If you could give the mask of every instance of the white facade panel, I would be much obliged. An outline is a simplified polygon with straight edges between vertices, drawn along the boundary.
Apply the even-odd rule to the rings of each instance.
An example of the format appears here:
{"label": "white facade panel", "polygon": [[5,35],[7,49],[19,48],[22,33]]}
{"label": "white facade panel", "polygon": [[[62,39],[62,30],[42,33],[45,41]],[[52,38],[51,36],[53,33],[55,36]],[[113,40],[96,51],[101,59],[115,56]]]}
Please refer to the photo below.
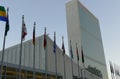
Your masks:
{"label": "white facade panel", "polygon": [[[97,18],[87,9],[78,1],[80,0],[73,0],[69,2],[66,5],[67,21],[68,40],[71,40],[72,42],[72,43],[74,54],[75,59],[74,59],[77,63],[76,48],[75,49],[76,45],[75,46],[76,42],[78,44],[79,54],[81,58],[81,48],[83,48],[85,64],[85,68],[86,67],[89,65],[93,67],[97,67],[102,73],[103,79],[108,79],[108,76],[107,71],[105,58],[104,53],[102,41],[100,30],[99,22]],[[80,59],[80,64],[82,67],[82,62]]]}
{"label": "white facade panel", "polygon": [[[32,69],[33,67],[33,47],[32,40],[28,40],[30,41],[23,42],[23,46],[22,59],[22,67],[27,67]],[[41,37],[36,38],[36,56],[35,60],[36,58],[36,63],[35,65],[36,69],[39,69],[44,71],[45,73],[45,54],[43,46],[43,36]],[[53,42],[48,36],[47,39],[47,70],[49,74],[54,74],[55,76],[55,54],[53,52]],[[16,46],[11,47],[5,50],[6,54],[5,52],[5,62],[6,62],[17,65],[19,68],[19,56],[20,50],[19,52],[20,45],[16,45]],[[58,75],[62,76],[63,78],[64,79],[64,71],[63,56],[61,49],[58,47],[56,48],[57,60],[57,67]],[[72,79],[72,74],[71,61],[70,56],[69,58],[66,54],[65,57],[65,62],[66,74],[66,78],[68,79]],[[74,71],[73,69],[74,76],[78,76],[78,66],[75,61],[74,63],[73,61],[73,67]],[[93,78],[90,76],[92,78],[89,78],[89,74],[87,78],[92,79],[98,79],[100,78]],[[1,55],[1,50],[0,53]],[[94,77],[94,75],[92,76]]]}

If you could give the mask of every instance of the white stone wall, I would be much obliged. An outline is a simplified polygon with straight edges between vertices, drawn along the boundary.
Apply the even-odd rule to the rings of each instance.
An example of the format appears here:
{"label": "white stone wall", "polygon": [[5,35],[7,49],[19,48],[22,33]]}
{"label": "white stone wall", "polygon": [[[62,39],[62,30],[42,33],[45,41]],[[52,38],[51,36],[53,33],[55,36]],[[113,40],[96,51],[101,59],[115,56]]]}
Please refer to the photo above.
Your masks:
{"label": "white stone wall", "polygon": [[[93,67],[95,67],[101,71],[103,76],[103,79],[108,79],[107,69],[106,64],[104,53],[102,41],[101,35],[99,22],[97,18],[85,7],[81,4],[79,0],[72,0],[66,4],[66,8],[67,28],[68,36],[68,40],[71,40],[72,41],[72,45],[74,54],[73,54],[75,58],[74,60],[77,62],[76,49],[76,42],[78,45],[80,61],[80,65],[83,66],[82,64],[81,57],[81,47],[83,48],[85,64],[86,68],[89,65]],[[70,46],[69,44],[68,46]]]}
{"label": "white stone wall", "polygon": [[[43,46],[43,36],[39,37],[37,37],[36,40],[36,45],[35,52],[36,50],[35,55],[36,53],[35,57],[35,61],[36,59],[35,64],[36,62],[35,67],[36,69],[40,69],[44,71],[45,69],[45,54]],[[24,67],[33,68],[33,47],[32,40],[28,40],[30,41],[23,42],[22,58],[22,66]],[[19,65],[19,53],[20,45],[18,45],[20,44],[16,45],[12,47],[6,49],[5,52],[4,62],[7,63],[18,65]],[[47,63],[48,61],[47,66],[48,72],[51,72],[55,74],[55,54],[53,52],[53,42],[48,36],[47,39]],[[56,50],[57,52],[57,66],[58,74],[64,77],[64,72],[63,57],[61,49],[58,46]],[[65,63],[66,61],[65,65],[66,63],[65,69],[66,67],[66,78],[68,79],[72,79],[71,61],[69,56],[65,55]],[[74,75],[77,76],[78,76],[78,66],[74,61],[73,63]],[[87,74],[89,75],[87,75],[89,79],[100,79],[98,78],[92,74],[92,77],[90,73]],[[1,60],[1,55],[2,51],[0,51],[0,58]]]}

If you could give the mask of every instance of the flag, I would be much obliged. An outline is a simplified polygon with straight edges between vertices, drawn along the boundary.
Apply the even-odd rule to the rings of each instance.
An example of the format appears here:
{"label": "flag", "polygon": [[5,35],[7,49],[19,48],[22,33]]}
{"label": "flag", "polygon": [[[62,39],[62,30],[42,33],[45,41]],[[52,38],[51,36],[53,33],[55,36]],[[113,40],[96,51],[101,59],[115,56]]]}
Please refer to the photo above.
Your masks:
{"label": "flag", "polygon": [[56,33],[54,31],[54,41],[53,48],[53,52],[56,53]]}
{"label": "flag", "polygon": [[76,47],[77,59],[79,62],[79,56],[77,44],[76,42]]}
{"label": "flag", "polygon": [[83,63],[84,63],[84,59],[83,48],[81,50],[82,62]]}
{"label": "flag", "polygon": [[26,35],[27,35],[27,31],[26,26],[24,20],[24,15],[22,18],[22,40],[24,40]]}
{"label": "flag", "polygon": [[63,56],[65,54],[65,50],[64,43],[64,37],[62,35],[62,46]]}
{"label": "flag", "polygon": [[72,48],[71,39],[70,42],[70,49],[71,57],[73,60],[73,53]]}
{"label": "flag", "polygon": [[45,49],[47,45],[46,34],[46,28],[45,26],[44,38],[44,49]]}
{"label": "flag", "polygon": [[5,36],[7,36],[7,32],[8,32],[10,28],[9,27],[9,17],[8,13],[9,9],[7,7],[7,18],[5,31]]}
{"label": "flag", "polygon": [[33,45],[35,45],[35,27],[36,23],[34,21],[33,33]]}
{"label": "flag", "polygon": [[3,21],[7,22],[6,10],[5,10],[4,6],[0,6],[0,20]]}
{"label": "flag", "polygon": [[114,73],[114,71],[111,61],[110,63],[110,67],[111,73]]}

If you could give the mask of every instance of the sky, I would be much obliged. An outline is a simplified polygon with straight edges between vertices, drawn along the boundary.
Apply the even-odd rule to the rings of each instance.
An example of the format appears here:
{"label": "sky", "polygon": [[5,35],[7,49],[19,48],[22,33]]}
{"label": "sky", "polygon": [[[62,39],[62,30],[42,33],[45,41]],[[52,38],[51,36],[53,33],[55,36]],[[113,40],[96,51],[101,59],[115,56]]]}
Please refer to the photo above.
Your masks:
{"label": "sky", "polygon": [[[9,7],[9,15],[10,29],[6,38],[6,48],[13,46],[20,43],[21,32],[22,20],[22,15],[26,16],[25,17],[25,22],[27,29],[28,34],[27,35],[25,40],[29,40],[32,39],[32,32],[34,21],[36,22],[36,36],[39,36],[43,34],[44,32],[44,27],[47,27],[47,32],[52,39],[53,37],[53,33],[56,32],[57,43],[60,48],[61,46],[61,37],[64,36],[65,43],[66,49],[68,49],[67,27],[66,18],[65,3],[66,3],[71,0],[68,0],[28,0],[0,0],[0,5],[7,7]],[[119,59],[120,53],[119,51],[120,47],[120,30],[119,32],[120,28],[120,0],[80,0],[83,5],[99,19],[101,32],[102,36],[104,50],[107,64],[107,65],[109,71],[109,61],[111,61],[116,64],[120,66],[120,57]],[[5,22],[0,21],[0,50],[2,50],[3,40],[4,31],[5,27]],[[110,72],[109,73],[110,75]]]}

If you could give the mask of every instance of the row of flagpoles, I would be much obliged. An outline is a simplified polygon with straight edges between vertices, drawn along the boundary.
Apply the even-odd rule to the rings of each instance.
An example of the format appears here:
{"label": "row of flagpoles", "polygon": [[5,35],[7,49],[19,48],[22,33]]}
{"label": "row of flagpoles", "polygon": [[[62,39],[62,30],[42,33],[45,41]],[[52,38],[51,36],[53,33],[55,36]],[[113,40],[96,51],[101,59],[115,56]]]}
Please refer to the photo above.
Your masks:
{"label": "row of flagpoles", "polygon": [[[2,79],[3,64],[4,60],[5,43],[6,39],[7,33],[9,30],[9,20],[8,11],[9,11],[7,8],[7,14],[4,7],[5,6],[0,6],[0,19],[1,21],[5,21],[6,23],[4,38],[3,44],[2,55],[1,63],[0,72],[0,79]],[[20,50],[20,54],[19,52],[20,56],[19,63],[18,75],[18,79],[21,79],[21,66],[22,50],[22,44],[25,39],[26,34],[27,36],[27,31],[24,19],[24,15],[23,14],[22,19],[21,37]],[[36,24],[34,21],[33,32],[33,40],[32,40],[34,48],[33,53],[33,79],[37,79],[35,77],[36,72],[35,71],[35,30]],[[45,79],[47,79],[47,44],[46,33],[46,29],[45,27],[44,36],[44,40],[43,45],[45,53]],[[57,75],[58,71],[57,70],[57,57],[56,52],[57,54],[56,49],[56,34],[54,31],[54,38],[53,51],[55,55],[55,71],[56,79],[58,78]],[[66,68],[65,61],[65,50],[64,41],[64,37],[62,37],[62,48],[63,56],[64,72],[64,79],[66,79],[66,70],[65,66]],[[71,60],[72,78],[74,74],[72,73],[74,72],[73,65],[73,57],[74,59],[73,54],[71,40],[68,42],[70,42],[70,46]],[[76,44],[76,51],[77,59],[78,63],[77,61],[78,67],[78,75],[80,79],[80,75],[79,60],[79,53],[77,43]],[[81,46],[81,59],[84,67],[84,58],[83,49]],[[84,78],[85,76],[85,69],[84,71]]]}
{"label": "row of flagpoles", "polygon": [[118,65],[114,64],[110,61],[110,63],[109,61],[111,74],[112,79],[120,79],[120,70]]}

